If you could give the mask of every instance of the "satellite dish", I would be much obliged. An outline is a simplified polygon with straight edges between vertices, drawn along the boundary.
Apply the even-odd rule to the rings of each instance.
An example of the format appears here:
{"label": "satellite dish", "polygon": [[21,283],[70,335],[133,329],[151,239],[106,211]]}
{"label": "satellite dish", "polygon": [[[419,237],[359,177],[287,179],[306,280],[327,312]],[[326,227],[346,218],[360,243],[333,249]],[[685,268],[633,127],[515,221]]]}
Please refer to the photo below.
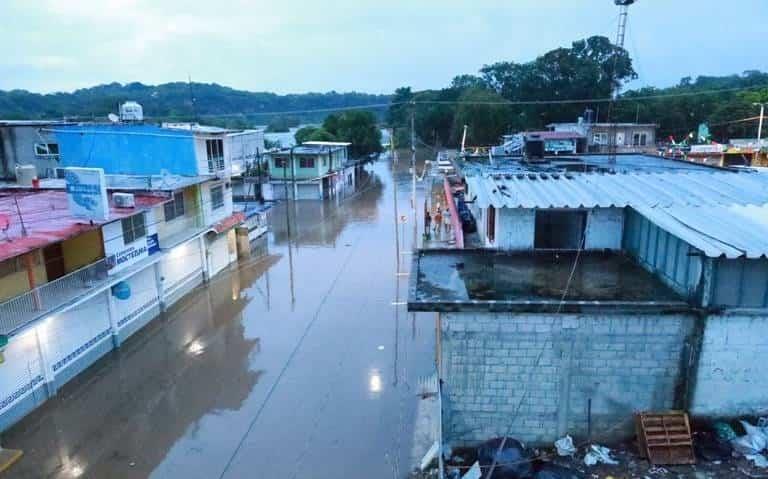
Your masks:
{"label": "satellite dish", "polygon": [[108,116],[109,121],[113,123],[115,123],[119,122],[119,116],[113,113],[109,113]]}

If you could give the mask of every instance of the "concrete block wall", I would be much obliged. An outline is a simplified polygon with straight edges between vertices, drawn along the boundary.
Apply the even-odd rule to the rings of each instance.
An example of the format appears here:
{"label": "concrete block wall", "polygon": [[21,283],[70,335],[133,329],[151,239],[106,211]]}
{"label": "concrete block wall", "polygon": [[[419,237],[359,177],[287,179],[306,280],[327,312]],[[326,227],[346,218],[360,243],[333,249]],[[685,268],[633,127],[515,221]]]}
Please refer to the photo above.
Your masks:
{"label": "concrete block wall", "polygon": [[632,433],[632,412],[641,409],[661,409],[673,407],[681,383],[686,375],[680,368],[694,330],[694,317],[682,315],[567,315],[490,313],[443,313],[441,319],[441,374],[444,381],[444,436],[452,444],[470,443],[505,434],[530,443],[549,443],[567,433],[582,439],[587,433],[587,403],[591,399],[593,437],[616,439]]}
{"label": "concrete block wall", "polygon": [[757,315],[724,314],[707,316],[705,324],[697,368],[691,411],[695,415],[714,416],[763,415],[768,412],[768,386],[764,361],[768,354],[768,316]]}

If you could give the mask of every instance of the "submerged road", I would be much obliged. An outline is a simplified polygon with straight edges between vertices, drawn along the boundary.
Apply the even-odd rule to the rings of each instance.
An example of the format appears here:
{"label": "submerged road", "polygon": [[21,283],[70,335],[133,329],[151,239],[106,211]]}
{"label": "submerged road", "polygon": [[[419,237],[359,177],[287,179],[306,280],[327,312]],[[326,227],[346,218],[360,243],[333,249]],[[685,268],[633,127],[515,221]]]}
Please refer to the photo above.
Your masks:
{"label": "submerged road", "polygon": [[[414,237],[408,160],[381,159],[361,173],[355,193],[342,200],[298,202],[280,205],[271,211],[271,230],[264,242],[268,255],[246,261],[213,278],[125,343],[120,350],[109,355],[61,389],[57,395],[2,436],[3,447],[23,449],[25,456],[7,473],[7,477],[92,478],[338,478],[342,477],[403,478],[413,466],[415,432],[420,404],[418,381],[434,372],[434,316],[406,313],[407,276],[398,276],[395,225],[398,217],[400,247],[408,253]],[[410,269],[410,256],[402,253],[402,271]]]}

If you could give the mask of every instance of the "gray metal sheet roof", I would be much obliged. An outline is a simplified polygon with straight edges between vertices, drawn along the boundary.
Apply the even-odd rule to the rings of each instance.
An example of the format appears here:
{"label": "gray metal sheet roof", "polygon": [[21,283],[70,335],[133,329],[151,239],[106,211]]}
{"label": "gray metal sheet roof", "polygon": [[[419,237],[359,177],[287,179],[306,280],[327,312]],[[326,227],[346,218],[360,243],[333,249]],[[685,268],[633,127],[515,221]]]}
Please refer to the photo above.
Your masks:
{"label": "gray metal sheet roof", "polygon": [[717,257],[736,258],[740,257],[757,258],[768,256],[768,205],[734,205],[699,206],[643,207],[636,208],[638,212],[663,229],[704,252],[708,257]]}
{"label": "gray metal sheet roof", "polygon": [[653,207],[667,207],[675,205],[699,206],[740,204],[762,205],[768,202],[768,176],[748,171],[738,173],[725,171],[701,172],[692,172],[630,173],[607,174],[597,173],[538,173],[522,172],[499,175],[466,177],[470,199],[474,199],[481,208],[492,206],[499,208],[577,208],[638,206]]}

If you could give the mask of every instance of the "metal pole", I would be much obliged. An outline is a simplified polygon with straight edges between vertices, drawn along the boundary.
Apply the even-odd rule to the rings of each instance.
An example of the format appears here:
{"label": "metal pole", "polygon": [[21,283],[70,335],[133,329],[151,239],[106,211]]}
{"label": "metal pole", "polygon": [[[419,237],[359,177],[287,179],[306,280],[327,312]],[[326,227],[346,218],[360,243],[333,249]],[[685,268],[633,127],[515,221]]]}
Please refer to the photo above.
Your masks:
{"label": "metal pole", "polygon": [[758,128],[757,141],[757,145],[758,151],[760,148],[763,122],[764,118],[764,109],[765,103],[760,103],[760,112]]}

